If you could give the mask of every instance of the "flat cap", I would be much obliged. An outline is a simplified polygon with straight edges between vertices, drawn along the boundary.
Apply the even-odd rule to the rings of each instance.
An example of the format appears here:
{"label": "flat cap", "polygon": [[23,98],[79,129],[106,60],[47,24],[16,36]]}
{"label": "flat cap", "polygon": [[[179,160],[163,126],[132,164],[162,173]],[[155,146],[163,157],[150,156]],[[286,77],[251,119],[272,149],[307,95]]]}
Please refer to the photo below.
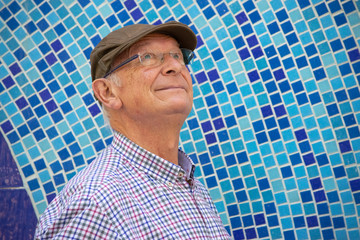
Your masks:
{"label": "flat cap", "polygon": [[159,33],[171,36],[178,42],[181,48],[186,48],[192,50],[196,49],[197,40],[196,36],[192,30],[186,25],[175,21],[171,21],[159,25],[139,24],[129,25],[116,30],[110,33],[100,41],[96,47],[92,51],[90,57],[92,82],[96,79],[101,78],[111,69],[111,66],[116,57],[130,47],[136,42],[145,36],[152,33]]}

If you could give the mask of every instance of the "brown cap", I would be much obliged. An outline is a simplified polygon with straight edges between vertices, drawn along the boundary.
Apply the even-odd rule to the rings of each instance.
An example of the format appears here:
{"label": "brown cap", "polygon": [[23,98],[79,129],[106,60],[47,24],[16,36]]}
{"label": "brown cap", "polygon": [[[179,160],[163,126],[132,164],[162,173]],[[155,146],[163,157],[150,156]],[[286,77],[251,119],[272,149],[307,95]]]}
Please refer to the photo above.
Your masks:
{"label": "brown cap", "polygon": [[110,33],[98,43],[98,44],[92,51],[90,57],[92,81],[96,79],[101,78],[109,71],[113,62],[117,56],[130,47],[136,42],[145,36],[152,33],[159,33],[171,36],[179,43],[181,48],[186,48],[192,50],[196,49],[197,40],[196,36],[192,30],[187,25],[174,21],[169,22],[158,25],[139,24],[129,25],[121,28]]}

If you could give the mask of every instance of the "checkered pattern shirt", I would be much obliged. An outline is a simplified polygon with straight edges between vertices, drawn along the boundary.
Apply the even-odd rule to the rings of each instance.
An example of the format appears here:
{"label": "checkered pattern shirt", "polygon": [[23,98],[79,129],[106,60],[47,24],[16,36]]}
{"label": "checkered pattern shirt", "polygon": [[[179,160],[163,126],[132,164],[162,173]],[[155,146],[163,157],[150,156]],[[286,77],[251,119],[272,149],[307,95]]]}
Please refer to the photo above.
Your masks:
{"label": "checkered pattern shirt", "polygon": [[96,159],[77,175],[71,179],[61,192],[50,204],[39,220],[35,235],[35,239],[177,239],[231,239],[223,225],[215,207],[205,187],[197,180],[193,178],[194,165],[191,160],[186,154],[179,150],[179,165],[173,164],[149,152],[135,144],[119,133],[115,133],[112,144],[107,147]]}

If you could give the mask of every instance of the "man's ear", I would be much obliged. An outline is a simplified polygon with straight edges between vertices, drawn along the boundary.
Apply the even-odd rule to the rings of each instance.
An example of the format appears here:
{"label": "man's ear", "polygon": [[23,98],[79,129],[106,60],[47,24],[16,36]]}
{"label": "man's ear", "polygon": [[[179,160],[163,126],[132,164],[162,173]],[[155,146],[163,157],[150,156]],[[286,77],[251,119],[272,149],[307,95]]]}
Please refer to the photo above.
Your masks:
{"label": "man's ear", "polygon": [[120,99],[117,95],[115,90],[115,84],[108,80],[104,78],[100,78],[93,81],[92,86],[95,96],[102,104],[108,108],[113,109],[120,109],[122,105],[122,103]]}

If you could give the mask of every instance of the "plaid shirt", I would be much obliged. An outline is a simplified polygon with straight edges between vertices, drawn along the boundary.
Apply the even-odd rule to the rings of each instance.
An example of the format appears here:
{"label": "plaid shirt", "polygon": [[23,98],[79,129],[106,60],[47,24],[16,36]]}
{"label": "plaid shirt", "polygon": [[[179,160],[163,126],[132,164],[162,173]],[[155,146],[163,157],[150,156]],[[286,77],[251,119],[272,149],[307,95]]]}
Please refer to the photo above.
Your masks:
{"label": "plaid shirt", "polygon": [[173,164],[145,150],[118,133],[115,133],[113,141],[92,163],[69,181],[62,191],[50,204],[39,220],[35,236],[36,239],[64,238],[69,239],[188,239],[231,239],[223,225],[215,207],[205,187],[197,180],[193,178],[194,166],[190,159],[186,154],[179,150],[179,165]]}

